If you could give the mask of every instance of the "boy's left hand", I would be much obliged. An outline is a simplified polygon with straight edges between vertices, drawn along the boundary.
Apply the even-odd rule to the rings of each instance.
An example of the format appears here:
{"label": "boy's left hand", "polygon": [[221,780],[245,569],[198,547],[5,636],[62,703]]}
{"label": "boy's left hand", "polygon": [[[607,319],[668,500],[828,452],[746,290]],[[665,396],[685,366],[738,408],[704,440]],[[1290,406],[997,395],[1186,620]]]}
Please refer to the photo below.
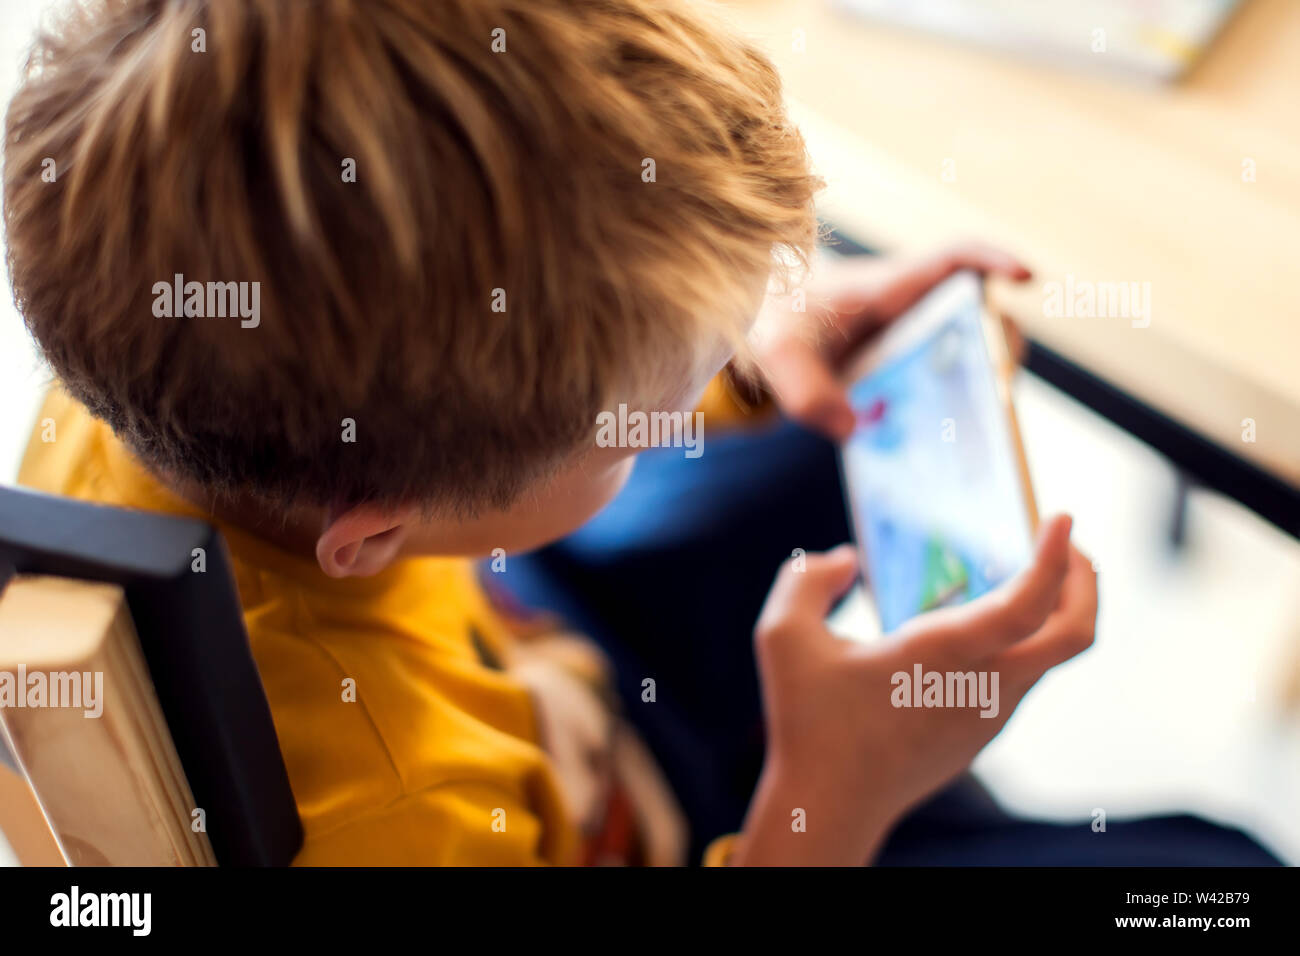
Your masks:
{"label": "boy's left hand", "polygon": [[930,289],[958,271],[969,270],[1022,282],[1032,277],[1029,269],[1009,254],[985,244],[967,243],[918,259],[892,259],[861,256],[837,258],[829,255],[805,288],[806,312],[794,312],[790,295],[767,299],[754,332],[754,347],[764,383],[785,415],[838,441],[846,439],[854,428],[854,418],[840,374],[845,363],[864,343],[922,298]]}

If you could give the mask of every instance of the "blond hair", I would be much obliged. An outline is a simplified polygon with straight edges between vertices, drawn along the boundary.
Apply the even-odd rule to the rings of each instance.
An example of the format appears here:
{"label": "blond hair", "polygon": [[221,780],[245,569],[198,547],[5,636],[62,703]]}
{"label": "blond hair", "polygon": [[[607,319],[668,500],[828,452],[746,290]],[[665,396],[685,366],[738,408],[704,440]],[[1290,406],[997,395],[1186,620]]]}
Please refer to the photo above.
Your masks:
{"label": "blond hair", "polygon": [[[777,75],[765,57],[721,30],[689,0],[361,0],[98,0],[39,36],[5,124],[5,209],[11,279],[20,311],[65,386],[157,469],[219,494],[248,495],[272,504],[419,503],[467,509],[504,505],[591,434],[597,413],[613,398],[680,369],[706,343],[742,334],[755,282],[779,259],[806,254],[814,238],[813,191],[803,142],[784,114]],[[255,328],[230,318],[159,316],[155,285],[184,281],[258,283],[261,317]],[[353,420],[355,443],[341,440],[343,420]]]}

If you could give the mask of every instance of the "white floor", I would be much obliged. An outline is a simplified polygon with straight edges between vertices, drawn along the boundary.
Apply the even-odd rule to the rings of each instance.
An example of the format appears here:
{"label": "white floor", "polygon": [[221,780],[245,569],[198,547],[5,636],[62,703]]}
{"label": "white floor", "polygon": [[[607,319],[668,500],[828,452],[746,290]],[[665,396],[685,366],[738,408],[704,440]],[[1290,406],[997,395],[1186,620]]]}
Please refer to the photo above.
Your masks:
{"label": "white floor", "polygon": [[1176,552],[1167,543],[1175,477],[1163,461],[1136,441],[1030,376],[1023,376],[1016,399],[1043,513],[1064,509],[1075,515],[1078,543],[1098,561],[1101,604],[1097,642],[1085,656],[1047,676],[976,766],[1005,804],[1024,812],[1062,818],[1088,818],[1099,807],[1110,817],[1189,810],[1247,828],[1291,864],[1300,864],[1300,713],[1283,703],[1288,680],[1294,689],[1300,662],[1300,545],[1227,499],[1203,491],[1191,494],[1186,547]]}

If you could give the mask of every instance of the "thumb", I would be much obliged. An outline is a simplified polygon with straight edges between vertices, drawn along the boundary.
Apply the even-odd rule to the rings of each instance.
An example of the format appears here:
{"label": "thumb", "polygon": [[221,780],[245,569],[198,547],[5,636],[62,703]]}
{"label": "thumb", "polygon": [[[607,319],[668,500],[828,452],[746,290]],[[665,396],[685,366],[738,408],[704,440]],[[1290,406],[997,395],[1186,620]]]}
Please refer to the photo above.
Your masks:
{"label": "thumb", "polygon": [[856,552],[852,545],[844,544],[828,552],[800,555],[787,560],[780,569],[760,616],[760,626],[778,621],[800,620],[821,622],[840,598],[847,592],[855,579],[858,567]]}
{"label": "thumb", "polygon": [[1072,521],[1068,516],[1058,515],[1042,522],[1032,563],[1018,575],[995,590],[959,607],[944,608],[912,619],[904,628],[928,633],[931,638],[946,644],[963,659],[979,660],[1000,652],[1036,631],[1057,606],[1069,567]]}

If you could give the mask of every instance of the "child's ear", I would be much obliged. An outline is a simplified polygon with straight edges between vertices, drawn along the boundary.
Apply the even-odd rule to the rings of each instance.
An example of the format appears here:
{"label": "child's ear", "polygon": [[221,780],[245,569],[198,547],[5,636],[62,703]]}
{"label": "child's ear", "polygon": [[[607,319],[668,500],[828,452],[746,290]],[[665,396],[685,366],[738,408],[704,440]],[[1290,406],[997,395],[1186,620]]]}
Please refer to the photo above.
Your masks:
{"label": "child's ear", "polygon": [[335,578],[372,575],[386,568],[400,553],[408,525],[404,514],[384,510],[371,505],[360,505],[340,513],[331,509],[316,545],[317,560],[324,573]]}

